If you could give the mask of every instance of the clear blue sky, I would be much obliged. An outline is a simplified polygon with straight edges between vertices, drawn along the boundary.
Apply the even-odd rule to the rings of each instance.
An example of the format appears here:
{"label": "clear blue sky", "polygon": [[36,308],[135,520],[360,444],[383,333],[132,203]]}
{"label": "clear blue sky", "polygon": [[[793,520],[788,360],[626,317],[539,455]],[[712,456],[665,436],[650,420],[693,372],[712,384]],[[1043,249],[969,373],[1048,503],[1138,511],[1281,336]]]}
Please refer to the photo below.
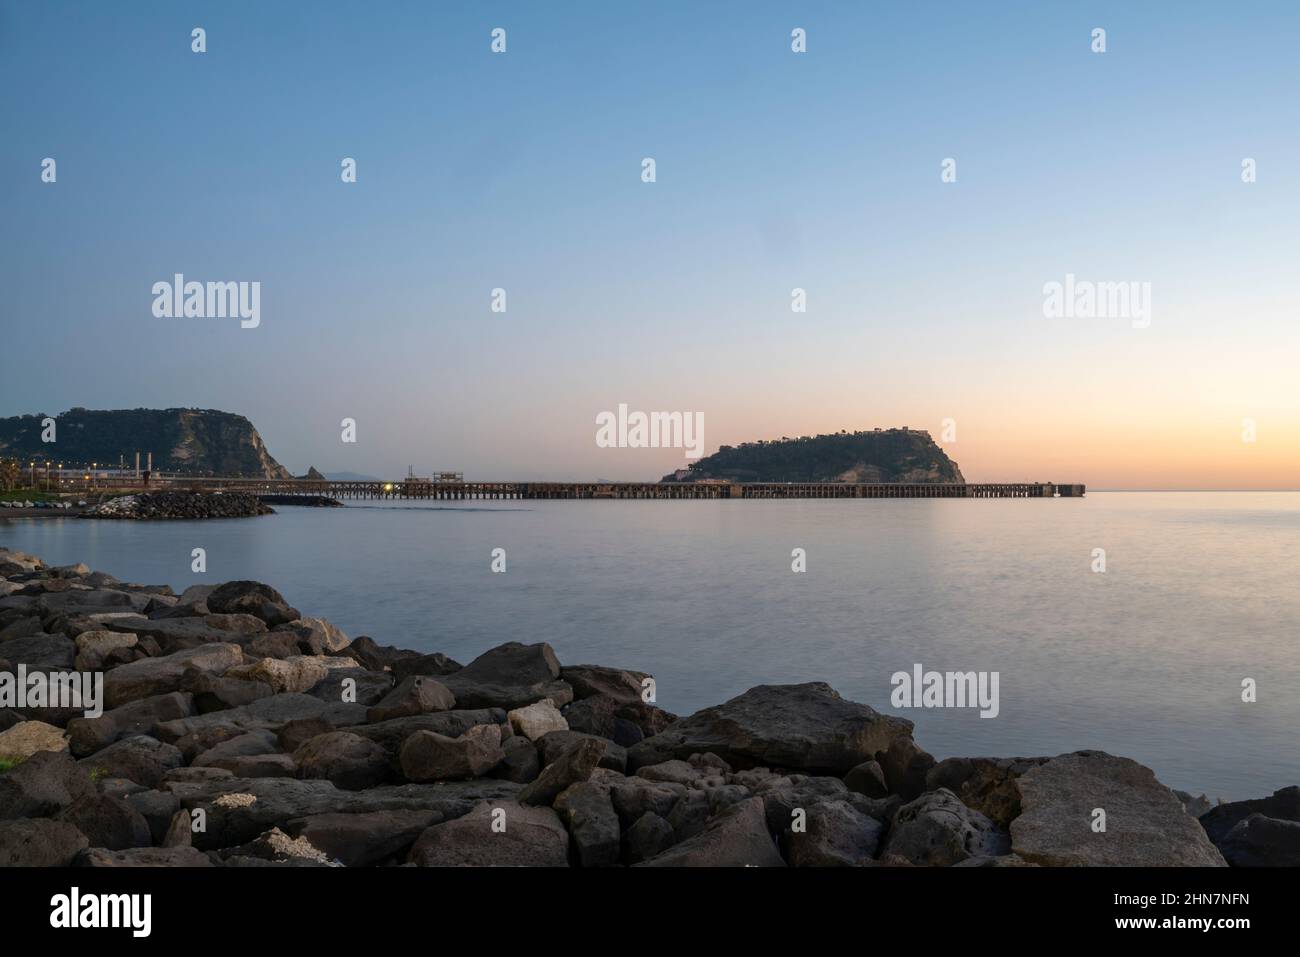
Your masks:
{"label": "clear blue sky", "polygon": [[[0,220],[3,327],[0,414],[90,408],[198,406],[245,413],[288,467],[400,474],[406,466],[458,468],[475,477],[655,477],[683,462],[677,451],[597,449],[594,415],[617,407],[704,412],[706,445],[823,431],[958,420],[959,440],[949,450],[969,477],[1176,486],[1170,463],[1193,485],[1300,485],[1300,402],[1296,382],[1300,185],[1300,10],[1295,3],[569,3],[7,2],[0,5]],[[1150,280],[1155,291],[1151,329],[1104,321],[1051,324],[1041,316],[1042,285],[1069,272],[1098,280]],[[191,279],[261,281],[262,326],[244,331],[232,320],[154,319],[150,286],[179,272]],[[1243,416],[1260,420],[1260,443],[1243,452],[1236,435]],[[358,445],[338,441],[343,416],[358,420]],[[1259,183],[1240,183],[1241,158],[1258,159]],[[793,286],[808,289],[809,313],[790,313]],[[791,28],[808,30],[808,54],[790,53]],[[942,158],[958,159],[958,183],[939,183]],[[508,53],[490,54],[491,28],[508,30]],[[357,159],[359,183],[340,182],[342,157]],[[507,314],[488,310],[493,287],[508,290]],[[42,158],[58,160],[58,183],[40,182]],[[190,52],[192,27],[206,28],[208,53]],[[1105,27],[1109,52],[1091,53],[1089,32]],[[659,182],[641,183],[640,161],[655,157]]]}

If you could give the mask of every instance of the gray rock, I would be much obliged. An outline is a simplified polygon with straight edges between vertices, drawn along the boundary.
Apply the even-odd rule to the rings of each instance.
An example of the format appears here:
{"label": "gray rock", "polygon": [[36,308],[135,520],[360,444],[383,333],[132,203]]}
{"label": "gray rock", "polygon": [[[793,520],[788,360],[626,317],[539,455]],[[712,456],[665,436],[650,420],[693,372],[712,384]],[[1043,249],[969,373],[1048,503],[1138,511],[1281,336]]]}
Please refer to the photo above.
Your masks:
{"label": "gray rock", "polygon": [[58,813],[56,819],[72,824],[84,835],[92,846],[116,850],[134,847],[150,846],[153,841],[148,822],[133,806],[123,799],[100,794],[95,794],[82,797]]}
{"label": "gray rock", "polygon": [[549,698],[559,707],[572,701],[572,688],[559,679],[560,667],[551,645],[544,643],[528,645],[511,642],[487,651],[466,666],[442,677],[442,681],[452,691],[461,708],[501,707],[508,710],[525,706],[544,698]]}
{"label": "gray rock", "polygon": [[1300,867],[1300,821],[1278,819],[1255,813],[1236,823],[1216,846],[1229,865],[1236,867]]}
{"label": "gray rock", "polygon": [[97,718],[77,718],[69,721],[67,728],[72,753],[79,757],[88,756],[116,741],[123,736],[148,733],[159,723],[187,717],[193,714],[193,697],[187,693],[173,692],[140,699],[105,712]]}
{"label": "gray rock", "polygon": [[695,752],[712,752],[736,768],[760,766],[791,768],[816,773],[842,775],[867,760],[878,759],[891,749],[911,745],[911,721],[877,713],[871,707],[844,700],[826,683],[814,682],[796,685],[767,685],[755,687],[723,704],[703,710],[673,723],[662,733],[633,745],[628,752],[630,768],[660,763],[673,758],[685,759]]}
{"label": "gray rock", "polygon": [[462,665],[442,653],[422,654],[411,652],[402,652],[396,655],[390,654],[394,649],[381,649],[376,645],[371,660],[377,656],[390,670],[395,681],[400,682],[411,676],[422,676],[439,677],[454,673],[462,669]]}
{"label": "gray rock", "polygon": [[[124,797],[125,802],[142,816],[147,823],[153,843],[162,845],[174,818],[180,809],[179,801],[174,794],[163,790],[143,789],[129,794]],[[166,787],[166,780],[162,786]]]}
{"label": "gray rock", "polygon": [[1010,841],[986,816],[966,806],[951,791],[941,789],[923,795],[898,809],[894,816],[887,839],[881,851],[881,855],[895,855],[917,865],[930,866],[951,866],[972,857],[990,857],[1005,854],[1010,850]]}
{"label": "gray rock", "polygon": [[852,791],[860,793],[869,798],[882,798],[888,795],[888,788],[883,770],[877,761],[872,760],[863,763],[851,769],[844,777],[845,784]]}
{"label": "gray rock", "polygon": [[763,802],[756,796],[729,807],[708,823],[700,833],[637,865],[653,867],[778,867],[786,866],[767,828]]}
{"label": "gray rock", "polygon": [[351,702],[369,708],[379,704],[393,689],[392,675],[386,672],[369,671],[359,668],[335,668],[330,669],[327,675],[311,688],[308,693],[326,702]]}
{"label": "gray rock", "polygon": [[195,709],[201,714],[241,707],[274,694],[269,684],[255,680],[247,680],[190,670],[182,676],[181,689],[193,695]]}
{"label": "gray rock", "polygon": [[572,730],[551,731],[536,741],[544,764],[550,764],[583,740],[598,740],[605,744],[605,750],[600,759],[598,766],[622,773],[626,771],[627,753],[625,749],[605,739]]}
{"label": "gray rock", "polygon": [[88,847],[89,841],[72,823],[46,819],[21,819],[17,820],[0,820],[0,867],[65,867],[70,865],[78,853]]}
{"label": "gray rock", "polygon": [[488,724],[501,725],[505,719],[505,713],[500,709],[478,709],[453,711],[409,716],[355,727],[348,729],[380,744],[392,757],[395,767],[401,767],[398,758],[400,749],[407,738],[418,731],[429,731],[449,737],[458,737],[476,725]]}
{"label": "gray rock", "polygon": [[491,776],[521,784],[525,784],[535,780],[540,773],[542,765],[536,746],[526,738],[516,735],[502,741],[502,749],[505,756],[501,763],[489,773]]}
{"label": "gray rock", "polygon": [[641,672],[594,665],[575,665],[561,668],[560,677],[571,685],[576,699],[585,699],[596,695],[605,694],[624,703],[641,700],[642,681],[651,676]]}
{"label": "gray rock", "polygon": [[455,708],[456,700],[452,692],[435,679],[423,676],[413,676],[403,680],[376,705],[367,711],[367,721],[371,723],[413,715],[449,711]]}
{"label": "gray rock", "polygon": [[21,664],[30,672],[65,671],[73,669],[76,655],[76,645],[72,640],[61,635],[37,633],[28,636],[8,639],[1,646],[4,657],[15,670]]}
{"label": "gray rock", "polygon": [[973,758],[950,758],[938,763],[926,774],[926,790],[945,788],[953,792],[968,806],[981,812],[1001,828],[1006,828],[1021,812],[1018,778],[1025,772],[1050,760],[1046,757],[1020,758],[998,758],[977,757]]}
{"label": "gray rock", "polygon": [[272,627],[290,623],[302,616],[294,609],[289,607],[280,593],[270,586],[252,581],[241,580],[229,582],[220,585],[205,597],[205,602],[213,612],[224,614],[249,614],[262,620]]}
{"label": "gray rock", "polygon": [[458,737],[453,738],[430,731],[417,731],[409,736],[400,749],[399,759],[403,774],[407,779],[415,782],[458,779],[478,777],[489,772],[504,759],[505,755],[500,743],[500,726],[495,724],[482,724],[471,727]]}
{"label": "gray rock", "polygon": [[590,781],[584,781],[569,786],[555,799],[554,808],[566,826],[576,849],[579,862],[585,867],[612,866],[619,863],[621,843],[620,821],[609,796],[609,787]]}
{"label": "gray rock", "polygon": [[208,766],[219,767],[228,767],[224,762],[232,758],[243,756],[272,754],[279,751],[279,744],[276,734],[268,730],[261,729],[240,734],[222,741],[196,755],[190,762],[191,766],[202,767]]}
{"label": "gray rock", "polygon": [[313,718],[318,718],[327,722],[335,729],[363,724],[365,720],[365,707],[356,704],[328,703],[309,695],[285,693],[263,698],[241,707],[160,723],[153,729],[162,740],[174,742],[188,734],[212,728],[225,728],[239,732],[263,729],[277,731],[292,721]]}
{"label": "gray rock", "polygon": [[1218,845],[1237,824],[1256,813],[1279,820],[1300,822],[1300,786],[1291,786],[1275,791],[1271,797],[1220,804],[1199,817],[1199,821],[1213,843]]}
{"label": "gray rock", "polygon": [[[1157,781],[1152,771],[1136,762],[1097,751],[1085,751],[1059,756],[1022,774],[1017,782],[1021,797],[1021,814],[1010,823],[1012,850],[1026,861],[1055,866],[1224,866],[1224,861],[1197,820],[1189,816],[1169,789]],[[1097,833],[1092,829],[1095,808],[1105,810],[1106,831]]]}
{"label": "gray rock", "polygon": [[341,861],[345,866],[354,867],[378,865],[395,858],[404,857],[417,838],[429,827],[439,822],[443,816],[437,810],[383,810],[364,813],[336,813],[315,815],[289,822],[289,833],[304,838],[331,858]]}
{"label": "gray rock", "polygon": [[672,846],[675,840],[673,827],[662,817],[652,812],[646,812],[638,818],[626,832],[625,839],[627,864],[635,864],[653,857]]}
{"label": "gray rock", "polygon": [[80,798],[94,793],[94,786],[87,771],[80,767],[67,751],[43,751],[33,755],[7,771],[0,773],[0,819],[51,816]]}
{"label": "gray rock", "polygon": [[[506,801],[495,802],[485,801],[463,816],[431,826],[417,840],[410,853],[410,862],[426,867],[479,866],[567,867],[569,836],[555,811],[547,807],[533,807]],[[498,821],[504,826],[493,827]]]}
{"label": "gray rock", "polygon": [[564,752],[553,762],[545,766],[537,779],[524,786],[517,798],[521,804],[550,805],[562,791],[574,784],[588,780],[605,751],[605,742],[597,738],[585,738],[577,743],[574,747]]}
{"label": "gray rock", "polygon": [[145,735],[133,735],[122,739],[77,762],[92,776],[125,778],[148,788],[158,788],[165,772],[179,767],[184,763],[181,751],[176,747]]}
{"label": "gray rock", "polygon": [[368,739],[346,731],[334,731],[308,740],[294,752],[293,759],[302,777],[308,779],[327,779],[343,790],[361,790],[379,785],[389,773],[389,759],[387,752],[379,745]]}
{"label": "gray rock", "polygon": [[90,848],[80,853],[74,861],[74,866],[107,868],[146,867],[212,867],[212,862],[206,855],[191,846],[176,847],[138,848],[114,851],[102,848]]}
{"label": "gray rock", "polygon": [[847,801],[839,800],[820,803],[806,809],[805,831],[799,832],[789,828],[782,837],[782,845],[786,859],[791,866],[868,866],[873,863],[883,829],[882,822],[863,814]]}
{"label": "gray rock", "polygon": [[105,674],[104,691],[107,706],[115,708],[134,700],[179,690],[186,670],[192,668],[200,671],[220,674],[242,662],[242,652],[237,644],[214,643],[183,650],[157,658],[147,658],[117,667]]}

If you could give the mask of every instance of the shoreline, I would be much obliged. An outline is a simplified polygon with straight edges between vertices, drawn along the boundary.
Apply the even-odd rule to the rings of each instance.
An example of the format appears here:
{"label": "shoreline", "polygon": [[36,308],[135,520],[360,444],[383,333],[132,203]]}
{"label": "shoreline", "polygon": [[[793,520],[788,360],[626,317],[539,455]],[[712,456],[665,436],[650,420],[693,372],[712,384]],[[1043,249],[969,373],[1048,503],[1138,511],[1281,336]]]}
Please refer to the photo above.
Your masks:
{"label": "shoreline", "polygon": [[[653,676],[618,666],[561,663],[548,644],[506,643],[466,663],[346,636],[330,623],[293,609],[272,586],[249,581],[193,586],[177,596],[170,587],[127,584],[81,565],[51,568],[35,557],[0,549],[0,669],[102,675],[104,714],[87,718],[72,708],[0,707],[0,760],[17,763],[0,774],[0,863],[189,866],[417,864],[423,866],[518,864],[542,866],[1199,866],[1300,864],[1290,832],[1300,828],[1300,786],[1261,799],[1217,804],[1168,789],[1138,762],[1096,751],[1023,758],[932,758],[913,738],[912,722],[845,699],[823,682],[761,686],[681,718],[655,706]],[[1092,829],[1097,807],[1107,814],[1105,830]]]}

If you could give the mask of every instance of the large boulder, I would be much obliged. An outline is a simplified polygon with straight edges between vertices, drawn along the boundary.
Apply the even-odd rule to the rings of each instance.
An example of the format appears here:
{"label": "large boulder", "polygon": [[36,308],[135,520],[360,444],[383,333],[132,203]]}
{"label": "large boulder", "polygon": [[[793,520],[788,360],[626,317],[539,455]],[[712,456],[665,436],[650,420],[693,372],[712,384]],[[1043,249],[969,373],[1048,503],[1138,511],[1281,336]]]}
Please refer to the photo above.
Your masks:
{"label": "large boulder", "polygon": [[471,727],[485,724],[502,725],[505,720],[505,712],[500,709],[460,710],[407,716],[355,727],[348,729],[380,744],[393,758],[395,766],[400,766],[399,752],[406,739],[418,731],[427,731],[454,738],[462,735]]}
{"label": "large boulder", "polygon": [[349,727],[364,723],[366,709],[363,705],[323,701],[311,695],[285,693],[268,696],[241,707],[157,723],[154,732],[164,741],[175,742],[189,734],[213,728],[222,728],[239,732],[263,729],[277,731],[292,721],[319,718],[335,728]]}
{"label": "large boulder", "polygon": [[124,799],[103,794],[93,794],[82,797],[58,813],[57,819],[73,825],[89,840],[90,846],[119,850],[127,848],[151,846],[153,842],[149,824],[140,812]]}
{"label": "large boulder", "polygon": [[786,859],[791,866],[866,866],[873,862],[883,830],[882,822],[863,813],[846,800],[824,801],[805,809],[806,816],[802,830],[789,829],[782,835],[782,845]]}
{"label": "large boulder", "polygon": [[23,637],[11,638],[0,644],[0,651],[14,670],[21,664],[30,672],[65,671],[73,669],[76,655],[75,641],[61,635],[37,633]]}
{"label": "large boulder", "polygon": [[[418,652],[393,646],[381,646],[368,636],[359,636],[344,648],[339,650],[338,654],[352,657],[365,669],[375,671],[384,671],[402,659],[422,657]],[[460,666],[458,665],[450,670],[458,670]]]}
{"label": "large boulder", "polygon": [[911,721],[881,714],[868,706],[845,700],[824,682],[758,686],[720,705],[699,711],[670,725],[664,732],[637,743],[628,750],[630,769],[677,758],[685,759],[695,753],[712,752],[739,770],[757,766],[788,768],[812,773],[842,775],[861,763],[900,748],[912,747]]}
{"label": "large boulder", "polygon": [[767,828],[763,802],[755,796],[731,806],[709,821],[701,832],[636,865],[654,867],[781,867],[785,864]]}
{"label": "large boulder", "polygon": [[612,770],[622,774],[626,771],[627,755],[626,750],[610,741],[596,736],[568,730],[556,730],[545,734],[535,743],[540,752],[543,764],[549,764],[557,760],[561,755],[574,747],[583,740],[599,740],[606,746],[597,766]]}
{"label": "large boulder", "polygon": [[166,694],[139,699],[105,712],[97,718],[77,718],[69,721],[67,728],[71,752],[78,757],[86,757],[127,735],[149,733],[157,723],[184,718],[193,714],[193,699],[189,693],[171,692]]}
{"label": "large boulder", "polygon": [[68,749],[68,741],[63,729],[35,719],[21,722],[0,733],[0,759],[16,762],[27,758],[39,751],[64,751]]}
{"label": "large boulder", "polygon": [[395,687],[381,700],[367,711],[367,721],[372,723],[411,715],[449,711],[455,708],[456,700],[450,690],[433,678],[422,676],[413,676],[405,679]]}
{"label": "large boulder", "polygon": [[574,665],[561,668],[560,677],[572,686],[575,699],[585,699],[596,695],[605,694],[624,703],[641,700],[642,682],[651,676],[641,672],[594,665]]}
{"label": "large boulder", "polygon": [[1021,812],[1021,799],[1018,780],[1023,773],[1052,759],[1045,757],[1023,758],[953,757],[940,762],[927,772],[925,782],[926,790],[948,789],[958,796],[967,806],[981,812],[1001,828],[1006,828]]}
{"label": "large boulder", "polygon": [[170,770],[181,767],[184,763],[181,751],[176,747],[146,735],[134,735],[120,739],[79,762],[92,777],[125,778],[147,788],[155,789],[159,787],[165,774]]}
{"label": "large boulder", "polygon": [[569,786],[554,800],[554,808],[565,824],[571,836],[578,860],[584,867],[611,866],[619,863],[621,844],[620,820],[612,804],[608,787],[593,781],[583,781]]}
{"label": "large boulder", "polygon": [[0,820],[0,867],[65,867],[70,865],[78,853],[89,846],[89,841],[73,823],[47,819],[21,819],[17,820]]}
{"label": "large boulder", "polygon": [[94,791],[94,786],[87,771],[80,767],[67,751],[42,751],[36,753],[7,771],[0,772],[0,819],[50,816]]}
{"label": "large boulder", "polygon": [[[1013,852],[1028,862],[1057,866],[1225,866],[1225,862],[1196,819],[1189,816],[1176,796],[1156,779],[1152,771],[1134,761],[1097,751],[1082,751],[1057,757],[1020,775],[1017,782],[1021,797],[1021,813],[1010,825]],[[1097,808],[1105,812],[1105,831],[1092,830]]]}
{"label": "large boulder", "polygon": [[588,780],[597,766],[606,749],[606,742],[597,738],[584,738],[563,753],[553,762],[544,767],[537,779],[525,785],[518,795],[518,800],[522,804],[550,805],[562,791],[574,784]]}
{"label": "large boulder", "polygon": [[507,801],[485,801],[461,817],[431,826],[423,832],[411,850],[409,861],[421,866],[504,866],[567,867],[569,836],[555,811],[547,807],[531,807]]}
{"label": "large boulder", "polygon": [[573,696],[571,686],[559,679],[560,665],[551,646],[545,643],[528,645],[510,642],[487,651],[464,667],[440,679],[451,690],[461,708],[501,707],[507,710],[522,707],[544,698],[550,698],[558,707],[569,703]]}
{"label": "large boulder", "polygon": [[349,867],[372,866],[404,856],[421,833],[441,819],[441,811],[418,809],[379,811],[360,813],[326,813],[293,820],[288,825],[289,833],[296,837],[304,838],[327,855]]}
{"label": "large boulder", "polygon": [[208,867],[214,866],[206,854],[190,846],[135,848],[114,851],[103,848],[89,848],[81,852],[74,861],[74,866],[107,868]]}
{"label": "large boulder", "polygon": [[449,780],[479,777],[489,772],[504,759],[505,754],[501,746],[501,730],[498,724],[481,724],[470,727],[458,737],[450,737],[430,731],[416,731],[408,737],[401,747],[399,757],[402,772],[407,779],[415,782]]}
{"label": "large boulder", "polygon": [[214,675],[191,669],[185,672],[181,686],[182,690],[192,695],[195,709],[202,714],[244,706],[274,693],[270,685],[262,681],[237,678],[226,675]]}
{"label": "large boulder", "polygon": [[966,806],[950,790],[942,789],[924,794],[898,809],[894,816],[881,856],[894,855],[917,865],[930,866],[951,866],[973,857],[991,857],[1005,854],[1010,850],[1008,838],[984,815]]}
{"label": "large boulder", "polygon": [[389,756],[381,746],[368,739],[346,731],[334,731],[308,740],[294,752],[293,758],[302,777],[327,779],[343,790],[361,790],[379,785],[387,775],[389,767]]}
{"label": "large boulder", "polygon": [[253,615],[272,627],[287,624],[301,618],[300,614],[288,605],[281,594],[270,586],[258,582],[245,580],[223,583],[206,596],[205,602],[211,611],[220,614],[234,614],[239,613]]}
{"label": "large boulder", "polygon": [[1255,813],[1240,821],[1219,841],[1217,847],[1230,866],[1238,867],[1300,867],[1300,821],[1282,820]]}
{"label": "large boulder", "polygon": [[74,663],[76,669],[82,671],[94,671],[101,670],[109,656],[118,650],[136,647],[139,637],[133,633],[107,630],[93,630],[79,634],[75,640],[77,653]]}
{"label": "large boulder", "polygon": [[1300,822],[1300,786],[1290,786],[1278,790],[1267,798],[1230,802],[1215,806],[1199,817],[1199,822],[1216,846],[1239,823],[1255,813],[1279,820]]}
{"label": "large boulder", "polygon": [[638,699],[628,700],[624,697],[602,693],[575,701],[564,710],[564,715],[570,729],[606,738],[624,747],[629,747],[645,738],[660,734],[679,718],[675,715]]}
{"label": "large boulder", "polygon": [[225,672],[227,676],[247,680],[264,682],[270,686],[275,693],[305,693],[327,676],[331,668],[355,668],[353,660],[349,658],[336,658],[296,655],[285,659],[263,658],[252,664],[232,668]]}
{"label": "large boulder", "polygon": [[179,690],[187,669],[216,674],[221,674],[240,663],[243,657],[240,646],[230,643],[213,643],[179,651],[160,657],[146,658],[114,668],[104,676],[104,696],[108,707],[115,708],[134,700]]}
{"label": "large boulder", "polygon": [[506,716],[513,730],[534,742],[553,731],[568,731],[568,723],[549,697],[523,707],[510,710]]}

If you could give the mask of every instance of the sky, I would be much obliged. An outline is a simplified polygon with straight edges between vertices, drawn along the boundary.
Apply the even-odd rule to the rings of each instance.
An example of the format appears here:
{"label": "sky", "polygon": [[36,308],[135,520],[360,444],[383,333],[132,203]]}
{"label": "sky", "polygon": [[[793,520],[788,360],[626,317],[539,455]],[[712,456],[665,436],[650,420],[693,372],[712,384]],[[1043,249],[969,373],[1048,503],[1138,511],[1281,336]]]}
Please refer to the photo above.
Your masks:
{"label": "sky", "polygon": [[[654,479],[688,462],[682,449],[600,447],[595,417],[619,407],[702,415],[705,451],[753,439],[903,425],[956,435],[941,443],[969,480],[1085,482],[1092,488],[1300,488],[1300,239],[1300,8],[1293,3],[762,3],[136,2],[2,2],[0,14],[0,415],[92,408],[200,407],[246,414],[285,466],[389,476],[451,468],[477,479]],[[152,286],[180,272],[189,280],[260,282],[260,320],[154,316]],[[1149,316],[1044,315],[1045,283],[1150,283]],[[341,181],[343,158],[356,159],[356,183]],[[206,53],[191,51],[193,28],[206,30]],[[806,53],[791,51],[793,29],[806,30]],[[491,51],[493,29],[506,30],[506,52]],[[343,419],[356,420],[356,442],[342,442]],[[806,312],[792,311],[793,289],[806,290]],[[506,311],[492,311],[492,290],[506,290]],[[44,159],[56,160],[56,182],[42,182]],[[1106,30],[1106,52],[1094,52],[1093,29]],[[655,160],[655,182],[643,182],[643,159]]]}

